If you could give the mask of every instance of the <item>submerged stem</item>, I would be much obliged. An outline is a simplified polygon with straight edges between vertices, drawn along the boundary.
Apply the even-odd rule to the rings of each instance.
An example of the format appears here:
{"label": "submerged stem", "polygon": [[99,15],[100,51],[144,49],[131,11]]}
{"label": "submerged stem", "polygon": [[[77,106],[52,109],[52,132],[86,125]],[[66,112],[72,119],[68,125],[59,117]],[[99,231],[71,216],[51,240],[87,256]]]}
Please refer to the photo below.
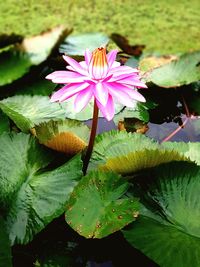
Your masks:
{"label": "submerged stem", "polygon": [[84,160],[83,165],[83,174],[85,175],[87,171],[88,166],[92,152],[94,144],[94,142],[96,134],[98,121],[98,116],[99,110],[95,100],[94,101],[94,106],[93,113],[92,126],[91,130],[89,143],[88,146]]}
{"label": "submerged stem", "polygon": [[161,141],[162,142],[160,143],[165,142],[169,140],[178,132],[184,127],[188,120],[188,118],[186,118],[186,119],[181,126],[180,126],[169,135]]}

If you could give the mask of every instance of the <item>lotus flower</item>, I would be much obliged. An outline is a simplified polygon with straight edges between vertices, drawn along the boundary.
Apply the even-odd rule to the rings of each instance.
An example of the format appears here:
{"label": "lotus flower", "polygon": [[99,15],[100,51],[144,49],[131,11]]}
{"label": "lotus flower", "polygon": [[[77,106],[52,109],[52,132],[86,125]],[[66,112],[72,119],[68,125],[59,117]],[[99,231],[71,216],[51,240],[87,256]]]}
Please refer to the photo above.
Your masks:
{"label": "lotus flower", "polygon": [[136,88],[146,88],[146,85],[139,79],[138,70],[127,66],[120,66],[119,62],[115,61],[117,54],[117,50],[113,50],[106,55],[106,48],[98,48],[91,53],[88,49],[85,52],[85,61],[79,62],[65,55],[63,57],[65,61],[70,65],[66,67],[69,70],[65,71],[56,71],[48,75],[46,78],[52,80],[52,82],[66,85],[53,94],[51,98],[51,102],[61,102],[65,101],[75,95],[74,107],[76,112],[80,112],[89,102],[93,98],[95,101],[103,116],[109,121],[114,117],[115,112],[114,105],[114,101],[118,102],[127,107],[135,107],[135,100],[145,102],[145,98],[138,92]]}

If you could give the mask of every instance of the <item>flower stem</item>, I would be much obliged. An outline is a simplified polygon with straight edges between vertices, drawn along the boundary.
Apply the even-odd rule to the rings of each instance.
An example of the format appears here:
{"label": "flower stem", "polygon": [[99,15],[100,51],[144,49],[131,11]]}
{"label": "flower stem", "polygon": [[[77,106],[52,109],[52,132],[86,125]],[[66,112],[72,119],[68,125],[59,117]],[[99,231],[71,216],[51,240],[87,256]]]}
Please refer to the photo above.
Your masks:
{"label": "flower stem", "polygon": [[92,126],[91,130],[89,143],[88,146],[84,160],[83,165],[83,174],[85,175],[87,171],[88,166],[91,156],[94,144],[95,137],[96,135],[98,120],[98,116],[99,110],[95,100],[94,101],[93,118],[92,122]]}
{"label": "flower stem", "polygon": [[161,143],[165,142],[169,140],[178,132],[184,127],[188,120],[188,118],[186,118],[186,119],[181,126],[180,126],[169,135],[161,141]]}

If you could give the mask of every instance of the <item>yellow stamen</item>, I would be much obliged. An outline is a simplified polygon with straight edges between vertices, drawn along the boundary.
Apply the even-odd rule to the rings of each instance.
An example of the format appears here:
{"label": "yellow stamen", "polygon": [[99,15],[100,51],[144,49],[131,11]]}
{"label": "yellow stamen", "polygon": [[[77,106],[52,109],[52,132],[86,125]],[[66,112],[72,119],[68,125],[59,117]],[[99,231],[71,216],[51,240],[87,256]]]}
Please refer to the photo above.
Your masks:
{"label": "yellow stamen", "polygon": [[108,65],[107,60],[106,53],[106,49],[104,48],[98,48],[94,50],[92,54],[92,59],[93,67],[103,67]]}
{"label": "yellow stamen", "polygon": [[98,48],[93,51],[91,61],[89,67],[89,72],[93,78],[97,79],[101,79],[105,77],[107,75],[108,69],[108,65],[106,53],[106,49],[102,47],[100,48]]}

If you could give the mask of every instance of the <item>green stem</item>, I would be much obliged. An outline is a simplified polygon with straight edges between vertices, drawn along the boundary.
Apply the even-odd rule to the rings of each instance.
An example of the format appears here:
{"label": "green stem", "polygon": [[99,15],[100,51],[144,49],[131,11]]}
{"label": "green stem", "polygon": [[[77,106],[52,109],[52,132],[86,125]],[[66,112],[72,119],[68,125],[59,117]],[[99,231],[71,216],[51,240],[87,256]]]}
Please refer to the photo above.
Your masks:
{"label": "green stem", "polygon": [[94,144],[95,137],[96,135],[98,120],[98,114],[99,110],[95,100],[94,101],[93,118],[92,122],[92,126],[91,131],[90,138],[88,146],[84,160],[83,165],[83,171],[84,175],[86,174],[88,166],[91,156]]}

